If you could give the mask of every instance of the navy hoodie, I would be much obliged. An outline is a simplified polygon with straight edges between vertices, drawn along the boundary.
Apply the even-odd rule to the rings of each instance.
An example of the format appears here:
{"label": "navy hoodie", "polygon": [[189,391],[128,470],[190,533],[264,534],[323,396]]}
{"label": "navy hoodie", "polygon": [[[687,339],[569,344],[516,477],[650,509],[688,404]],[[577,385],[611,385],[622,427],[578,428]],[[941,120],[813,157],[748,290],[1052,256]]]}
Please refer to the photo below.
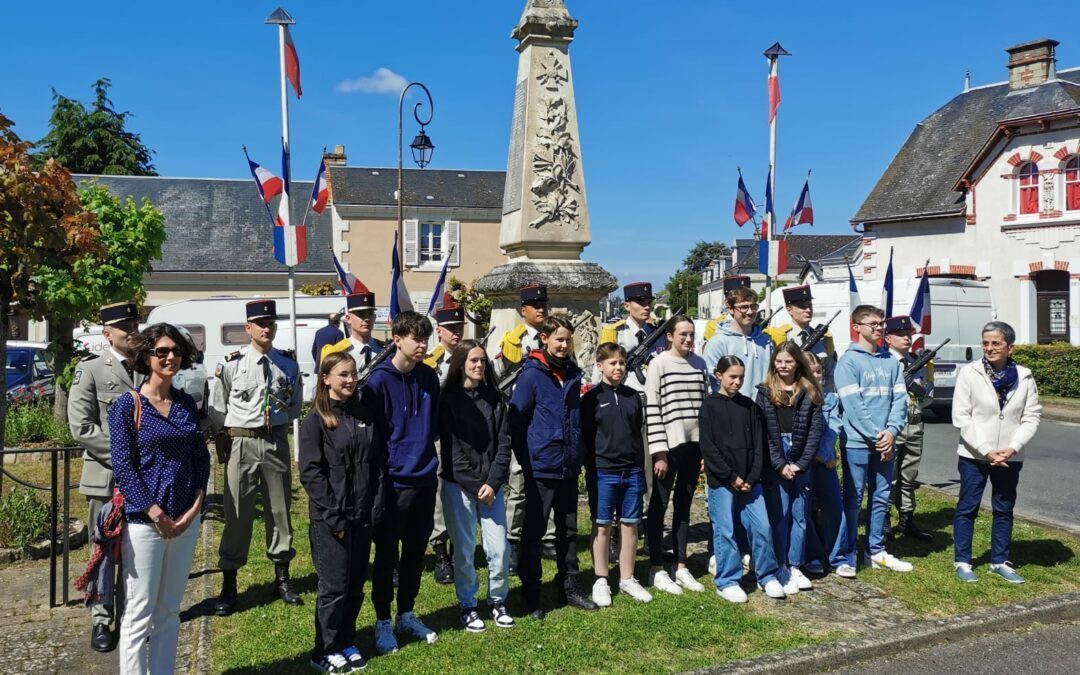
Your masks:
{"label": "navy hoodie", "polygon": [[440,392],[438,377],[434,370],[420,362],[410,372],[402,373],[393,363],[393,359],[387,359],[376,367],[361,392],[361,400],[370,410],[375,411],[374,419],[377,429],[386,441],[388,453],[387,465],[388,473],[395,488],[434,487],[437,483],[438,458],[434,447],[438,431],[438,408]]}
{"label": "navy hoodie", "polygon": [[583,371],[571,360],[560,376],[551,369],[542,350],[533,350],[526,361],[515,387],[510,406],[510,422],[514,453],[527,476],[544,479],[576,479],[581,470],[582,462],[580,418],[580,391]]}

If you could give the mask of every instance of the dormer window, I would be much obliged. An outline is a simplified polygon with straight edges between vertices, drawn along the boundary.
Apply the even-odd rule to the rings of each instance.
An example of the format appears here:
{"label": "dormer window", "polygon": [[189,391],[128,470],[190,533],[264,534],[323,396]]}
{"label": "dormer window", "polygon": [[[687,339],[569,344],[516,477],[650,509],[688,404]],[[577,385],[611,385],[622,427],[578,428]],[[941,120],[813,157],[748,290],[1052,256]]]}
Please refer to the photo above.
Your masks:
{"label": "dormer window", "polygon": [[1075,211],[1080,209],[1080,156],[1073,156],[1066,163],[1064,169],[1065,193],[1065,209]]}
{"label": "dormer window", "polygon": [[1020,215],[1029,214],[1039,214],[1039,168],[1034,162],[1026,162],[1020,166],[1018,173],[1019,179],[1019,211]]}

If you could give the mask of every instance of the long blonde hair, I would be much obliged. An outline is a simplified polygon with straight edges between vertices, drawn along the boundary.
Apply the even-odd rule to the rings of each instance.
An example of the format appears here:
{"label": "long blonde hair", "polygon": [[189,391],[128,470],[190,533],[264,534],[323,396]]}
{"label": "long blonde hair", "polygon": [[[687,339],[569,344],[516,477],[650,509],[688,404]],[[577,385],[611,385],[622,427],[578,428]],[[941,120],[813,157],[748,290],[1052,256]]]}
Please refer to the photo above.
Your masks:
{"label": "long blonde hair", "polygon": [[[788,406],[792,405],[800,393],[805,392],[816,405],[822,405],[824,400],[821,389],[811,371],[811,367],[806,354],[796,342],[790,340],[786,340],[775,348],[771,358],[767,376],[764,383],[771,401],[774,405]],[[791,392],[786,390],[786,386],[776,370],[775,365],[776,357],[782,353],[789,354],[795,362],[795,378]]]}
{"label": "long blonde hair", "polygon": [[314,410],[320,417],[325,427],[329,429],[335,429],[339,423],[339,419],[331,407],[330,388],[326,383],[325,379],[335,367],[344,361],[351,362],[355,370],[356,362],[352,355],[345,352],[333,352],[326,355],[320,363],[316,384],[313,405]]}

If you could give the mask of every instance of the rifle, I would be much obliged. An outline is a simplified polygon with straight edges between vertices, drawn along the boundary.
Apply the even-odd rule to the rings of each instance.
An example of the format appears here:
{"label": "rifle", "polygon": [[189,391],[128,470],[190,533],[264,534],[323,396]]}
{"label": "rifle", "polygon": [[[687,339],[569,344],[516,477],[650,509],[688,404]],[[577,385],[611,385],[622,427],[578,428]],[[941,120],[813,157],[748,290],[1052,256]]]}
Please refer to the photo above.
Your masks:
{"label": "rifle", "polygon": [[488,341],[491,336],[495,330],[495,328],[491,327],[485,336],[479,341],[481,346],[486,350]]}
{"label": "rifle", "polygon": [[915,374],[933,359],[936,354],[948,343],[952,340],[947,338],[933,350],[923,350],[920,356],[907,367],[904,372],[905,384],[909,391],[919,397],[925,397],[926,391],[923,386],[915,382]]}
{"label": "rifle", "polygon": [[[525,356],[521,365],[514,368],[513,371],[505,375],[497,384],[498,389],[502,392],[508,395],[513,386],[523,369]],[[574,324],[571,331],[571,335],[575,334],[577,329],[583,325],[588,319],[593,318],[591,314],[581,318],[581,320]]]}
{"label": "rifle", "polygon": [[754,324],[753,328],[764,328],[768,326],[772,319],[784,306],[781,305],[771,313],[768,317],[764,317],[764,311],[759,312]]}
{"label": "rifle", "polygon": [[376,367],[392,355],[395,350],[395,345],[391,342],[384,346],[376,356],[358,373],[356,390],[358,391],[364,386]]}
{"label": "rifle", "polygon": [[664,324],[653,331],[643,340],[627,355],[626,364],[628,372],[634,372],[640,384],[644,384],[646,379],[642,369],[647,363],[652,355],[656,343],[664,337],[671,326],[671,322],[677,317],[683,314],[684,309],[680,308],[680,310],[671,314]]}
{"label": "rifle", "polygon": [[803,351],[808,352],[825,336],[829,326],[842,311],[838,309],[826,322],[817,325],[812,332],[808,334],[806,339],[801,346]]}

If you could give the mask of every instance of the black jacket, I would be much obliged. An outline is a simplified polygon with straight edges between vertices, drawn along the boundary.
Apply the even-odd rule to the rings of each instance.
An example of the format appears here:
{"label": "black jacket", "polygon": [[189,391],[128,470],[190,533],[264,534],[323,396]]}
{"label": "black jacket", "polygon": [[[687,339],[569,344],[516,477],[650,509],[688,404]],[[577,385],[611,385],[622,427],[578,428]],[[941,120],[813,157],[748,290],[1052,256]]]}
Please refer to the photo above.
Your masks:
{"label": "black jacket", "polygon": [[337,428],[328,429],[314,408],[307,415],[301,425],[299,443],[299,464],[300,480],[309,497],[309,515],[312,520],[321,520],[334,531],[342,531],[348,522],[372,522],[376,517],[377,495],[385,494],[386,445],[373,424],[373,415],[355,397],[347,402],[332,401],[332,406],[339,420]]}
{"label": "black jacket", "polygon": [[704,401],[699,413],[699,439],[709,488],[728,487],[737,476],[753,486],[760,481],[764,458],[768,451],[764,421],[760,408],[750,399],[740,393],[730,398],[717,394],[711,394]]}
{"label": "black jacket", "polygon": [[779,473],[786,464],[795,464],[803,474],[808,471],[819,446],[824,427],[824,419],[819,405],[814,403],[804,390],[795,399],[790,449],[785,457],[781,437],[782,432],[775,405],[771,400],[764,385],[759,385],[756,401],[763,411],[768,433],[769,457],[772,468]]}
{"label": "black jacket", "polygon": [[441,458],[440,475],[444,480],[456,483],[475,497],[484,483],[497,491],[508,479],[511,451],[511,442],[508,419],[508,409],[499,392],[485,383],[476,389],[453,388],[445,390],[440,400],[439,419],[439,433]]}
{"label": "black jacket", "polygon": [[602,383],[590,389],[582,398],[581,405],[582,444],[585,451],[585,466],[603,471],[620,471],[643,468],[644,464],[643,421],[643,408],[640,394],[624,385],[614,388]]}

